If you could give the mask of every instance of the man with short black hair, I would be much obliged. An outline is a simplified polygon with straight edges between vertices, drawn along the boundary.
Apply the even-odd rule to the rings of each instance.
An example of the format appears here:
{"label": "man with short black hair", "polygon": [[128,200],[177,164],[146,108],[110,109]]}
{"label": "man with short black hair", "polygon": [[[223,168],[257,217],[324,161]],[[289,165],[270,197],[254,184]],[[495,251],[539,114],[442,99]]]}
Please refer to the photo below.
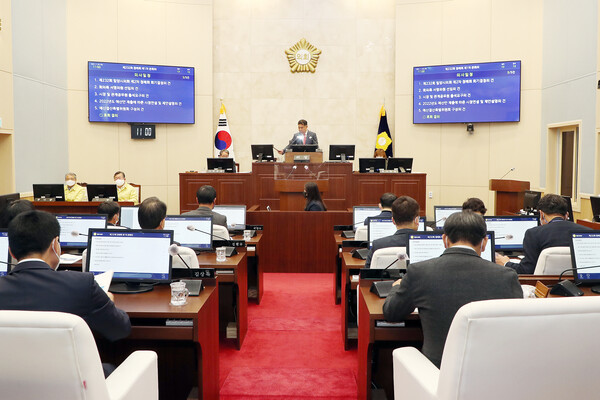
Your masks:
{"label": "man with short black hair", "polygon": [[208,185],[204,185],[197,190],[196,197],[199,207],[195,210],[183,213],[182,215],[188,215],[211,216],[213,217],[213,224],[221,225],[227,228],[227,218],[223,215],[213,211],[214,206],[216,202],[216,190],[212,186]]}
{"label": "man with short black hair", "polygon": [[520,274],[533,274],[540,254],[545,248],[564,246],[570,246],[571,239],[571,233],[576,231],[589,230],[590,228],[568,221],[568,205],[566,201],[562,196],[554,194],[546,194],[538,203],[537,207],[540,213],[540,221],[541,225],[528,229],[525,233],[523,241],[523,250],[524,256],[520,263],[511,262],[509,257],[496,253],[496,263],[513,269]]}
{"label": "man with short black hair", "polygon": [[462,208],[464,210],[470,210],[483,216],[486,214],[487,210],[484,203],[481,199],[477,198],[469,198],[463,203]]}
{"label": "man with short black hair", "polygon": [[97,214],[103,214],[107,215],[107,227],[115,227],[119,221],[120,215],[120,207],[118,203],[114,201],[104,201],[99,204],[97,210]]}
{"label": "man with short black hair", "polygon": [[402,321],[418,307],[424,338],[422,353],[439,368],[446,339],[452,320],[460,307],[473,301],[509,298],[522,298],[523,294],[516,273],[509,269],[500,267],[480,257],[487,244],[486,225],[482,216],[468,210],[450,215],[444,225],[443,241],[446,249],[440,257],[408,265],[404,278],[395,282],[383,306],[384,317],[389,321]]}
{"label": "man with short black hair", "polygon": [[[112,294],[105,293],[96,282],[92,274],[73,271],[55,271],[59,264],[61,249],[59,241],[60,226],[55,216],[47,212],[32,210],[17,215],[10,224],[8,229],[9,249],[12,256],[19,262],[7,275],[0,278],[0,310],[54,311],[70,313],[81,316],[92,330],[109,340],[114,341],[128,336],[132,327],[128,315],[114,305]],[[105,366],[105,375],[109,371]]]}
{"label": "man with short black hair", "polygon": [[288,144],[283,150],[277,150],[279,154],[283,154],[287,151],[291,151],[292,145],[309,145],[314,144],[318,145],[318,141],[316,133],[308,130],[308,122],[304,119],[300,119],[298,122],[298,132],[293,135]]}
{"label": "man with short black hair", "polygon": [[408,234],[418,230],[420,207],[416,200],[408,196],[401,196],[393,201],[391,208],[392,221],[396,226],[397,231],[393,235],[378,239],[373,242],[365,263],[365,268],[370,268],[371,261],[373,255],[378,249],[392,247],[406,247],[408,243]]}
{"label": "man with short black hair", "polygon": [[364,225],[368,225],[369,219],[372,218],[392,218],[392,203],[398,198],[395,194],[387,192],[381,195],[379,205],[378,205],[382,212],[378,215],[373,217],[367,217],[364,222]]}

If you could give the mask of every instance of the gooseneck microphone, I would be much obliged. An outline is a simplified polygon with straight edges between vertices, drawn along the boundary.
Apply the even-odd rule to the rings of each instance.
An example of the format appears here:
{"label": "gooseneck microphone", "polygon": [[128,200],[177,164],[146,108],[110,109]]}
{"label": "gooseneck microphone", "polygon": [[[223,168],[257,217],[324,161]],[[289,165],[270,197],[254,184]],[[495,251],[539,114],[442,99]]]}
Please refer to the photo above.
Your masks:
{"label": "gooseneck microphone", "polygon": [[500,180],[503,179],[510,173],[516,169],[517,168],[513,167],[509,169],[500,179]]}
{"label": "gooseneck microphone", "polygon": [[191,231],[195,231],[209,235],[214,238],[216,238],[227,242],[229,245],[226,250],[226,255],[229,256],[237,254],[237,251],[230,238],[226,238],[216,235],[211,232],[208,232],[198,229],[192,225],[188,225],[187,230]]}
{"label": "gooseneck microphone", "polygon": [[397,252],[395,260],[383,269],[386,270],[387,270],[397,262],[400,260],[409,260],[408,256],[407,254],[402,252]]}
{"label": "gooseneck microphone", "polygon": [[0,259],[0,263],[7,265],[11,267],[16,267],[14,266],[18,265],[10,262],[1,261]]}
{"label": "gooseneck microphone", "polygon": [[186,262],[181,255],[179,251],[179,246],[174,243],[170,245],[168,249],[169,255],[173,257],[177,255],[179,258],[188,269],[190,272],[190,276],[193,277],[193,275],[192,271],[190,267]]}
{"label": "gooseneck microphone", "polygon": [[71,232],[71,236],[75,237],[79,236],[83,236],[87,237],[89,235],[85,234],[78,232],[80,231],[74,230],[72,231]]}
{"label": "gooseneck microphone", "polygon": [[506,234],[508,235],[500,236],[496,236],[495,239],[500,239],[511,240],[515,237],[511,234]]}

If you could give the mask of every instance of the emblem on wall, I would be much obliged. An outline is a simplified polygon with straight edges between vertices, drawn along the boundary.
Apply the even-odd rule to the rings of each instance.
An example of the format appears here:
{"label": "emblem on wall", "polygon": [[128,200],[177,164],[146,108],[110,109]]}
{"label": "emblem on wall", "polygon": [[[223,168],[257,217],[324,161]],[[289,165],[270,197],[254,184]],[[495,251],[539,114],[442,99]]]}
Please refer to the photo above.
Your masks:
{"label": "emblem on wall", "polygon": [[287,50],[284,51],[288,59],[292,73],[299,72],[310,72],[314,74],[321,51],[311,44],[303,38],[300,41]]}

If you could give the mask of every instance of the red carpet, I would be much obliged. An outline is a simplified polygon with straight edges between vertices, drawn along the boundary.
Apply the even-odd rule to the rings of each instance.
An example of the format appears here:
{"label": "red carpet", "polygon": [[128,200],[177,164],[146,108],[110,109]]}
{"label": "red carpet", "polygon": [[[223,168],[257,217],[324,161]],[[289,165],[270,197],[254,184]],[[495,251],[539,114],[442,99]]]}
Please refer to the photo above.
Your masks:
{"label": "red carpet", "polygon": [[310,399],[355,400],[357,395],[356,377],[357,361],[356,350],[344,351],[341,334],[341,307],[333,303],[332,284],[333,277],[329,274],[265,274],[265,292],[260,305],[249,303],[249,329],[241,350],[237,351],[230,342],[221,344],[220,358],[221,400],[265,399],[274,400]]}

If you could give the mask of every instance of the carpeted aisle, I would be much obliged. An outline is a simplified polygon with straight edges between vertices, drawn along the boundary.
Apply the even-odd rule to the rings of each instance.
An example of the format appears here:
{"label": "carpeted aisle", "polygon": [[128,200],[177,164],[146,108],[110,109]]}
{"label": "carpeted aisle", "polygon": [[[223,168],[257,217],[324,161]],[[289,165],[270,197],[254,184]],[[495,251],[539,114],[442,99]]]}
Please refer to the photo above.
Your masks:
{"label": "carpeted aisle", "polygon": [[265,292],[260,305],[249,303],[249,329],[241,350],[237,351],[231,343],[221,344],[220,358],[221,400],[264,399],[276,400],[309,399],[355,400],[357,395],[356,377],[357,369],[357,350],[344,351],[341,334],[341,308],[333,303],[332,276],[328,274],[265,274]]}

